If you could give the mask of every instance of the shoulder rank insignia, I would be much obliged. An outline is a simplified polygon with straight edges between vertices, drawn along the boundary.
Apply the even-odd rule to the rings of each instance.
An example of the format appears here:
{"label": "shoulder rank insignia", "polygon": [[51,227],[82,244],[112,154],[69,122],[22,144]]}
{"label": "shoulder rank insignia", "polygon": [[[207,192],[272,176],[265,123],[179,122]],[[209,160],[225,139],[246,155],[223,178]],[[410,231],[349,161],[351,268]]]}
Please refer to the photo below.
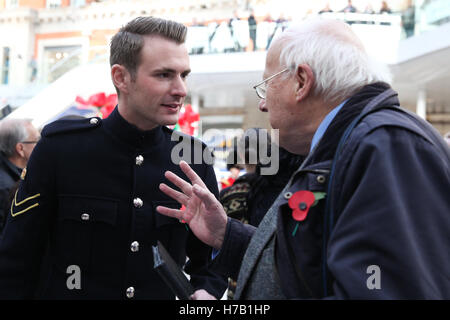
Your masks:
{"label": "shoulder rank insignia", "polygon": [[16,217],[16,216],[26,212],[38,206],[39,206],[39,202],[37,202],[37,200],[40,196],[40,194],[37,194],[29,197],[19,202],[17,202],[17,192],[19,191],[16,191],[13,202],[12,202],[10,211],[12,217]]}

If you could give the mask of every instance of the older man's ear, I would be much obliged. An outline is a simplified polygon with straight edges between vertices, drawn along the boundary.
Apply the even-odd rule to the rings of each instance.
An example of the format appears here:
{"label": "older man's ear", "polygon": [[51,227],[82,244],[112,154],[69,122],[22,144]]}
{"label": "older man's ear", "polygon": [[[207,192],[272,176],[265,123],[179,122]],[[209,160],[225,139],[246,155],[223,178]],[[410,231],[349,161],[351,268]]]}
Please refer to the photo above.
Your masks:
{"label": "older man's ear", "polygon": [[25,158],[24,145],[22,142],[18,142],[16,145],[15,149],[16,149],[17,154],[18,154],[23,158]]}
{"label": "older man's ear", "polygon": [[296,89],[296,101],[299,102],[303,100],[308,97],[311,92],[315,80],[313,71],[309,65],[305,64],[302,64],[297,66],[295,73]]}

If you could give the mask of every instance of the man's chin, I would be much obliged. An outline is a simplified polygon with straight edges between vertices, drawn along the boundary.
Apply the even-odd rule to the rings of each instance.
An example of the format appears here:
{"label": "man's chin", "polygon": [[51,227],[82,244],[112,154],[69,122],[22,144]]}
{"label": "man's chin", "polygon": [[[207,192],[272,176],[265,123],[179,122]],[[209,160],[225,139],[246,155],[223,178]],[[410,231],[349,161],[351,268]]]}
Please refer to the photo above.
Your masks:
{"label": "man's chin", "polygon": [[173,125],[177,124],[179,119],[178,116],[178,115],[175,117],[169,117],[165,119],[164,119],[167,123],[169,125]]}
{"label": "man's chin", "polygon": [[161,120],[160,125],[169,126],[175,126],[178,122],[178,117],[175,119],[162,119],[162,122]]}

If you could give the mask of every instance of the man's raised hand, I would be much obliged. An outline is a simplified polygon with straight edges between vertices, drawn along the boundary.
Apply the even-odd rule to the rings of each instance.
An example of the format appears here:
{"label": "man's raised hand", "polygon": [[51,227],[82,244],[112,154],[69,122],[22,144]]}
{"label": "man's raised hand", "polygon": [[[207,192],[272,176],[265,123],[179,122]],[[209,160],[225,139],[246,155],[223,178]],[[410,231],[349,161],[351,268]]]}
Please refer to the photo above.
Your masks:
{"label": "man's raised hand", "polygon": [[191,230],[201,241],[217,249],[221,249],[225,234],[227,222],[227,216],[221,204],[209,190],[200,178],[190,167],[185,161],[180,161],[180,167],[192,183],[189,183],[182,179],[170,171],[166,171],[165,177],[180,189],[181,192],[174,189],[168,186],[164,183],[160,184],[160,190],[181,204],[185,206],[185,210],[173,209],[163,206],[159,206],[155,209],[160,213],[167,216],[182,220],[189,224]]}

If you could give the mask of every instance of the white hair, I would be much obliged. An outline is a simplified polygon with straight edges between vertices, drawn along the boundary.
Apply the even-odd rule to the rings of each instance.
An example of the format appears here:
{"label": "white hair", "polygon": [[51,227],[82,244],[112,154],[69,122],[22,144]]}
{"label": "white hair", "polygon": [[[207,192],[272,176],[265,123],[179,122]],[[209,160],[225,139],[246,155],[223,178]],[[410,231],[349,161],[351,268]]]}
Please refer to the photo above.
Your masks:
{"label": "white hair", "polygon": [[315,78],[315,84],[312,93],[327,100],[344,99],[349,97],[365,85],[377,82],[391,83],[391,75],[387,66],[375,60],[367,55],[361,42],[346,24],[332,20],[320,18],[315,18],[285,30],[275,41],[280,41],[280,65],[285,65],[292,73],[300,64],[307,64],[313,71]]}
{"label": "white hair", "polygon": [[16,148],[16,144],[27,139],[29,135],[26,126],[31,124],[31,119],[16,119],[4,119],[0,121],[0,150],[7,158],[12,157],[15,153]]}

